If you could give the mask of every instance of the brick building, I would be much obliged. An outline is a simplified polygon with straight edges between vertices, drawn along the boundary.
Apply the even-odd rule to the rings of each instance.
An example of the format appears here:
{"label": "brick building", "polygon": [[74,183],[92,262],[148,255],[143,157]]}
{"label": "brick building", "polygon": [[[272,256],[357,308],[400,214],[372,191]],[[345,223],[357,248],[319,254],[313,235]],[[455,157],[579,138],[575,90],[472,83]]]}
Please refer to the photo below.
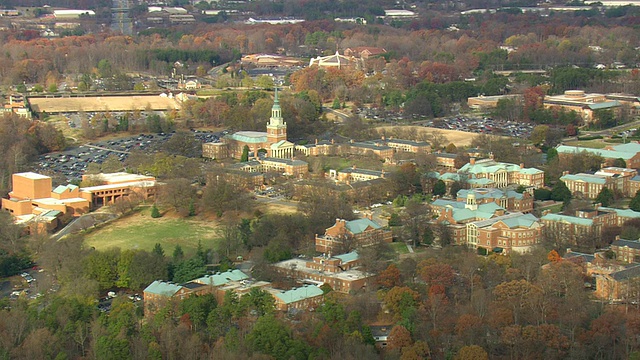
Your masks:
{"label": "brick building", "polygon": [[493,159],[475,160],[473,157],[468,163],[458,170],[458,173],[466,175],[469,180],[476,179],[485,179],[489,181],[483,187],[496,187],[501,188],[513,184],[536,188],[544,186],[544,171],[534,168],[525,168],[523,164],[519,165],[494,161]]}
{"label": "brick building", "polygon": [[323,235],[316,235],[315,240],[316,251],[323,253],[334,253],[345,248],[353,248],[357,246],[366,246],[381,241],[389,243],[392,242],[392,234],[390,230],[385,229],[380,225],[368,218],[347,221],[342,219],[336,219],[336,223],[325,231]]}
{"label": "brick building", "polygon": [[284,311],[288,311],[293,309],[298,310],[313,310],[319,306],[324,301],[324,293],[319,287],[312,285],[304,285],[304,286],[287,290],[283,290],[271,289],[270,291],[275,300],[275,306],[277,310]]}
{"label": "brick building", "polygon": [[370,284],[375,280],[375,276],[359,270],[360,262],[357,252],[350,252],[350,253],[333,256],[327,255],[317,256],[309,260],[295,258],[283,261],[273,264],[273,269],[280,274],[288,277],[298,282],[319,286],[323,284],[329,284],[334,291],[345,293],[361,290]]}
{"label": "brick building", "polygon": [[611,244],[610,248],[616,255],[616,259],[621,262],[628,263],[640,263],[640,241],[636,240],[630,240],[620,239],[618,235],[615,241]]}
{"label": "brick building", "polygon": [[620,159],[625,160],[627,168],[637,169],[640,168],[640,144],[636,142],[630,142],[630,143],[614,145],[610,145],[602,149],[598,149],[583,147],[560,145],[556,147],[559,157],[570,157],[585,152],[604,158],[604,164],[610,166],[617,160]]}
{"label": "brick building", "polygon": [[234,164],[229,166],[228,169],[237,171],[241,171],[251,173],[265,173],[272,172],[284,175],[285,176],[290,176],[300,178],[305,177],[308,173],[308,163],[300,160],[264,157],[266,158],[259,158],[255,160]]}

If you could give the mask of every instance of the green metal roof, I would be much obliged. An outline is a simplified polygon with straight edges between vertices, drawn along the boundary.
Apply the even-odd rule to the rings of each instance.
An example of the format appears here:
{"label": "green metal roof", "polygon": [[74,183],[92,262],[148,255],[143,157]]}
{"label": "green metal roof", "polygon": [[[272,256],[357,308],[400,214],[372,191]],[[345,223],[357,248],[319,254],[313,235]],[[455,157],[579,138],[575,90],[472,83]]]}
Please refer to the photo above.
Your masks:
{"label": "green metal roof", "polygon": [[637,153],[640,152],[640,144],[636,142],[631,142],[624,144],[619,144],[611,147],[616,151],[627,152],[633,153]]}
{"label": "green metal roof", "polygon": [[357,251],[352,251],[352,252],[344,254],[332,256],[335,258],[340,259],[342,263],[346,263],[357,260],[359,257]]}
{"label": "green metal roof", "polygon": [[535,223],[536,223],[538,219],[533,215],[531,214],[524,214],[524,215],[517,217],[505,219],[501,221],[510,228],[526,227],[530,227]]}
{"label": "green metal roof", "polygon": [[630,209],[620,209],[605,207],[601,207],[598,209],[605,211],[612,211],[616,212],[619,217],[626,218],[640,218],[640,212],[637,212]]}
{"label": "green metal roof", "polygon": [[155,294],[170,297],[179,291],[183,287],[173,283],[165,282],[160,280],[156,280],[145,288],[144,292],[147,293]]}
{"label": "green metal roof", "polygon": [[323,295],[323,291],[319,288],[315,286],[311,285],[307,285],[302,287],[293,289],[279,293],[275,293],[274,295],[281,300],[286,304],[288,304],[315,297]]}
{"label": "green metal roof", "polygon": [[559,222],[564,222],[579,225],[586,226],[590,226],[593,224],[593,220],[591,219],[582,218],[571,216],[559,214],[546,214],[540,219],[543,220]]}
{"label": "green metal roof", "polygon": [[53,192],[57,194],[61,194],[66,191],[72,191],[79,187],[76,187],[78,186],[71,184],[67,184],[69,185],[60,185],[56,187],[53,191]]}
{"label": "green metal roof", "polygon": [[591,104],[588,105],[589,109],[594,110],[611,108],[621,106],[621,103],[617,101],[610,101],[606,102],[602,102]]}
{"label": "green metal roof", "polygon": [[267,132],[245,131],[240,131],[233,134],[229,135],[230,138],[237,141],[248,143],[265,143],[267,140]]}
{"label": "green metal roof", "polygon": [[245,280],[249,278],[246,274],[239,270],[235,269],[220,273],[212,275],[208,275],[200,278],[196,280],[197,282],[209,285],[216,286],[220,286],[228,283],[232,281],[238,281]]}
{"label": "green metal roof", "polygon": [[518,171],[522,174],[533,175],[543,173],[543,171],[539,169],[535,168],[524,168]]}
{"label": "green metal roof", "polygon": [[632,158],[636,155],[636,152],[619,151],[611,150],[596,149],[583,147],[561,145],[556,148],[558,153],[569,154],[576,154],[585,151],[589,153],[604,157],[604,158],[613,159],[621,158],[625,160],[628,160]]}
{"label": "green metal roof", "polygon": [[568,180],[575,181],[580,181],[588,183],[597,184],[602,184],[602,185],[606,184],[606,178],[598,175],[579,173],[581,174],[570,174],[564,175],[559,179],[565,182]]}
{"label": "green metal roof", "polygon": [[380,230],[381,226],[373,221],[367,218],[358,219],[346,222],[346,227],[350,232],[354,234],[358,234],[363,232],[369,227]]}

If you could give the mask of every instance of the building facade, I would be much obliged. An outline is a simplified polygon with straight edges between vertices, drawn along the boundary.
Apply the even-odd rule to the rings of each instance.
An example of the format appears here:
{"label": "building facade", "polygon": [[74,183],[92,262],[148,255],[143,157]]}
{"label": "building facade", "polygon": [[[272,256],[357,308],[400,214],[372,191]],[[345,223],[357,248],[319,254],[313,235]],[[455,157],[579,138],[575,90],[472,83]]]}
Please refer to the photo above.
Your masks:
{"label": "building facade", "polygon": [[315,240],[316,251],[322,253],[329,254],[338,252],[347,248],[353,248],[357,246],[365,246],[374,244],[379,241],[387,242],[388,243],[392,242],[392,234],[390,230],[385,229],[380,225],[368,218],[347,221],[343,219],[336,219],[336,223],[325,231],[323,235],[316,235]]}

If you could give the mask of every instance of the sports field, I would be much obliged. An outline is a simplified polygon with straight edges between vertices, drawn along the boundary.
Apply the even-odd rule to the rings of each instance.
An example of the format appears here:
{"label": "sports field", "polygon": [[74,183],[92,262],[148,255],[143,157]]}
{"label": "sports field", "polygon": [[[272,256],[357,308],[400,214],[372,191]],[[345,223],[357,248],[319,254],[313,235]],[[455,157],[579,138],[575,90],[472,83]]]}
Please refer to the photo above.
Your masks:
{"label": "sports field", "polygon": [[136,95],[132,96],[98,96],[76,97],[33,97],[28,99],[32,109],[36,112],[41,112],[45,111],[50,114],[54,113],[69,112],[77,112],[81,111],[90,112],[123,111],[146,110],[144,109],[159,110],[165,110],[180,109],[179,103],[175,99],[156,95]]}

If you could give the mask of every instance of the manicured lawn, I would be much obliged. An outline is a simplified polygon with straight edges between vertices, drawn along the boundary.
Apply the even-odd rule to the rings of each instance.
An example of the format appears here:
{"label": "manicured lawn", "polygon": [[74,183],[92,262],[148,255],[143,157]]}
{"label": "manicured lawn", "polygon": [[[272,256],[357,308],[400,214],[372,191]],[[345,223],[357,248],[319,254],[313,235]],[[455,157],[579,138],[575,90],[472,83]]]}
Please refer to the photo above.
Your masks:
{"label": "manicured lawn", "polygon": [[394,243],[390,243],[391,248],[398,254],[405,254],[409,253],[409,251],[405,243],[401,242],[392,242]]}
{"label": "manicured lawn", "polygon": [[564,145],[573,146],[586,147],[591,148],[595,148],[600,149],[605,147],[610,144],[608,144],[601,140],[580,140],[576,141],[568,142]]}
{"label": "manicured lawn", "polygon": [[183,250],[187,254],[195,253],[199,239],[205,249],[215,249],[217,240],[220,236],[216,230],[217,222],[195,218],[184,219],[166,216],[155,219],[151,218],[149,209],[145,209],[140,212],[115,221],[88,233],[85,238],[86,245],[101,250],[114,247],[118,247],[122,249],[135,249],[152,250],[156,243],[160,243],[167,254],[171,254],[176,244],[180,244]]}

